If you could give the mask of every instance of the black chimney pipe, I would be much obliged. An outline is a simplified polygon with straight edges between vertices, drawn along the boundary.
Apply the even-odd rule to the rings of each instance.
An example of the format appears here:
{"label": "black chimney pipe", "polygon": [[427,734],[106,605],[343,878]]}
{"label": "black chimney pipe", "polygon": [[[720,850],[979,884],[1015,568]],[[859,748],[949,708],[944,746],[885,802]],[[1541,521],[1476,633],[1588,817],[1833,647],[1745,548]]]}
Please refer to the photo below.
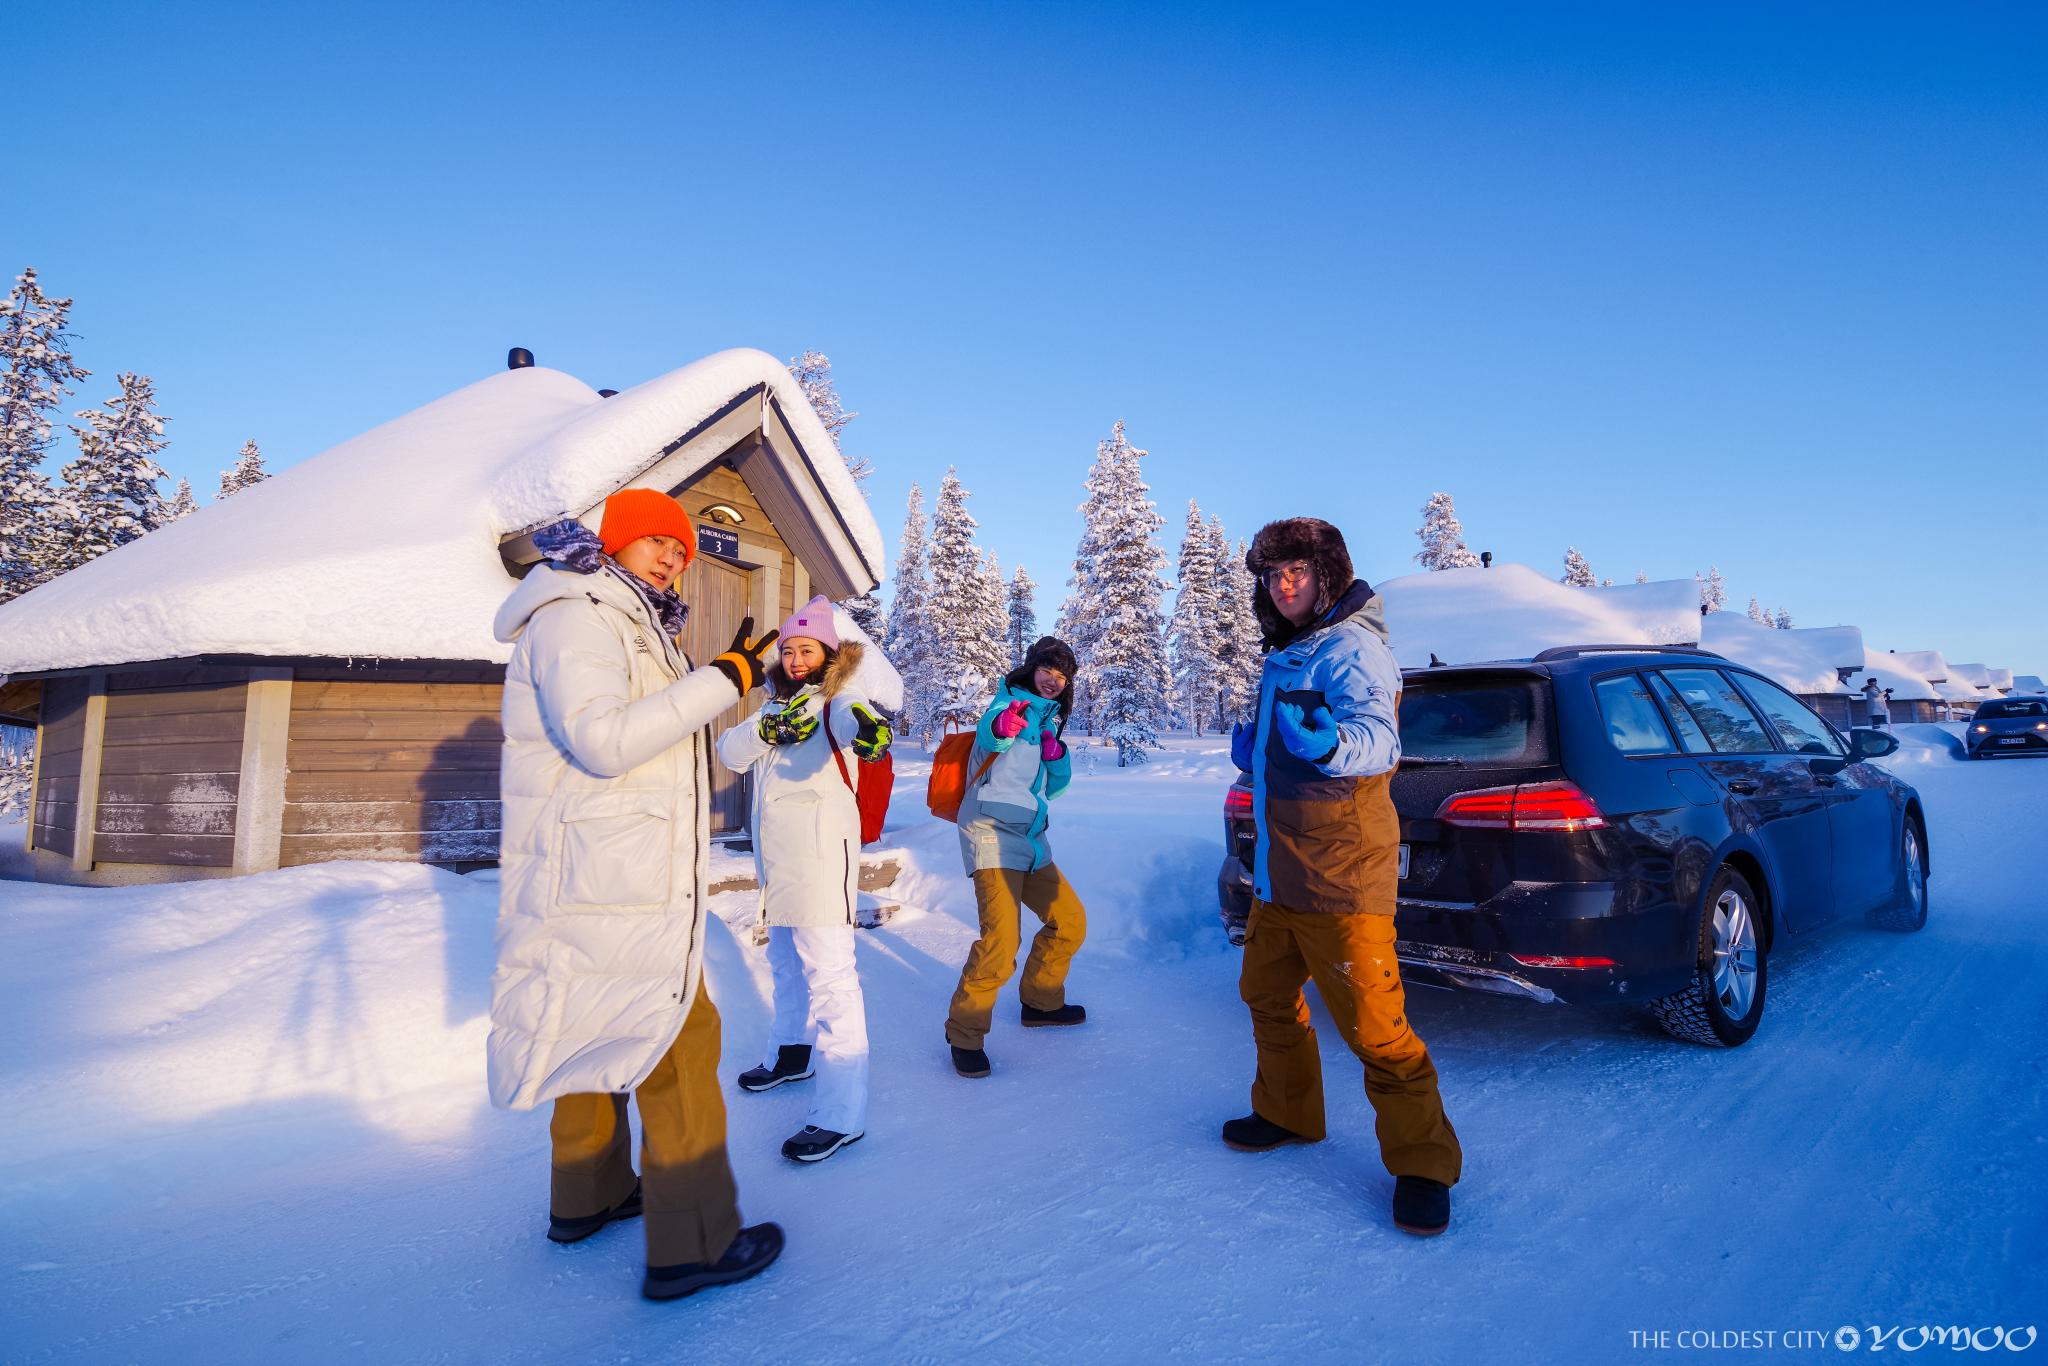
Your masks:
{"label": "black chimney pipe", "polygon": [[1493,557],[1492,552],[1488,551],[1480,553],[1482,568],[1490,568],[1491,560]]}
{"label": "black chimney pipe", "polygon": [[513,370],[532,367],[536,364],[533,354],[527,349],[520,347],[514,347],[509,350],[507,360],[507,368]]}

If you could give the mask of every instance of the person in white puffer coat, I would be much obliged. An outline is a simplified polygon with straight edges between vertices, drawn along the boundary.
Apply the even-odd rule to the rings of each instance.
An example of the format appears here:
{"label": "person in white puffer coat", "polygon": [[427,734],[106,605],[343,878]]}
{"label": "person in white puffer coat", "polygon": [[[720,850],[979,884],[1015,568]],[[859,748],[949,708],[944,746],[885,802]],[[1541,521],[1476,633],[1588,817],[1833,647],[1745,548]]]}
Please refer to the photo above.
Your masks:
{"label": "person in white puffer coat", "polygon": [[[492,1104],[522,1110],[553,1100],[550,1239],[568,1244],[644,1211],[647,1255],[643,1295],[663,1301],[754,1275],[780,1255],[783,1232],[772,1222],[743,1229],[727,1154],[724,1104],[715,1073],[721,1054],[719,1016],[703,985],[710,785],[707,725],[766,679],[761,657],[774,636],[750,643],[751,618],[730,650],[696,669],[675,644],[687,611],[671,588],[695,551],[694,531],[682,508],[660,492],[628,490],[609,498],[598,534],[571,520],[536,532],[535,542],[552,562],[533,567],[497,614],[496,637],[515,643],[503,695],[501,888],[487,1056]],[[642,1122],[642,1175],[636,1182],[626,1121],[627,1092],[636,1093]]]}
{"label": "person in white puffer coat", "polygon": [[774,985],[774,1014],[767,1060],[738,1078],[742,1089],[756,1092],[818,1076],[817,1093],[805,1127],[783,1144],[783,1156],[802,1162],[821,1161],[864,1135],[869,1046],[855,948],[861,820],[856,797],[860,764],[880,761],[891,735],[875,704],[900,703],[900,682],[879,650],[821,594],[798,609],[780,628],[781,661],[769,670],[770,698],[758,712],[721,734],[718,755],[730,769],[751,774],[750,829],[760,892],[758,928],[764,929]]}

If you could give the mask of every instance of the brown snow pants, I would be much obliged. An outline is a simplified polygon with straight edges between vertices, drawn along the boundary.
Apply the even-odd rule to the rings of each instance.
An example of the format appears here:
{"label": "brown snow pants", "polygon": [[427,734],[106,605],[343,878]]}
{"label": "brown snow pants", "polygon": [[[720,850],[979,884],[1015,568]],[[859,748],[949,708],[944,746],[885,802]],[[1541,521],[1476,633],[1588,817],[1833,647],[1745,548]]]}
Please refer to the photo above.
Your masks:
{"label": "brown snow pants", "polygon": [[[678,1038],[636,1092],[642,1127],[642,1181],[647,1265],[659,1267],[718,1260],[741,1228],[735,1184],[727,1157],[725,1108],[716,1073],[721,1056],[721,1020],[702,983]],[[571,1094],[556,1099],[550,1129],[553,1148],[551,1214],[561,1218],[589,1217],[617,1206],[631,1194],[635,1179],[630,1156],[625,1096],[601,1093]]]}
{"label": "brown snow pants", "polygon": [[1066,1004],[1064,983],[1071,960],[1086,937],[1086,909],[1052,862],[1033,872],[1010,869],[983,869],[973,873],[981,935],[971,948],[951,1003],[945,1031],[949,1044],[964,1049],[980,1049],[989,1030],[998,992],[1015,971],[1020,935],[1020,905],[1031,909],[1044,924],[1034,938],[1019,987],[1019,999],[1036,1010],[1058,1010]]}
{"label": "brown snow pants", "polygon": [[1302,986],[1312,978],[1347,1047],[1364,1063],[1364,1090],[1374,1110],[1382,1160],[1391,1174],[1422,1176],[1453,1186],[1460,1179],[1462,1160],[1460,1144],[1443,1108],[1436,1071],[1424,1044],[1406,1022],[1404,993],[1394,952],[1395,929],[1392,915],[1300,912],[1273,903],[1254,900],[1247,927],[1239,993],[1251,1011],[1258,1066],[1251,1096],[1253,1112],[1269,1122],[1315,1141],[1326,1138],[1321,1060]]}

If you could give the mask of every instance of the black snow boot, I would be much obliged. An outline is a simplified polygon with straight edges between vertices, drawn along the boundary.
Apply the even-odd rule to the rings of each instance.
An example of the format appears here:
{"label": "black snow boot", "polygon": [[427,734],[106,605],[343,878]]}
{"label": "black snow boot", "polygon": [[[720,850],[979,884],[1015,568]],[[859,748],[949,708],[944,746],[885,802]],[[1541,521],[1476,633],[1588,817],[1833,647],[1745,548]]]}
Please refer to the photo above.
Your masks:
{"label": "black snow boot", "polygon": [[1317,1141],[1294,1133],[1270,1122],[1255,1114],[1225,1122],[1222,1128],[1222,1137],[1227,1146],[1244,1152],[1266,1152],[1288,1144],[1309,1144]]}
{"label": "black snow boot", "polygon": [[687,1263],[663,1267],[647,1267],[642,1292],[646,1299],[662,1301],[686,1297],[704,1288],[743,1281],[761,1272],[778,1258],[784,1246],[784,1235],[778,1224],[769,1222],[742,1229],[723,1256],[714,1263]]}
{"label": "black snow boot", "polygon": [[787,1082],[808,1079],[814,1075],[811,1061],[812,1047],[808,1045],[788,1045],[779,1047],[777,1061],[773,1068],[758,1066],[741,1074],[737,1080],[741,1088],[750,1092],[761,1092]]}
{"label": "black snow boot", "polygon": [[551,1216],[547,1235],[550,1240],[564,1244],[578,1242],[596,1233],[610,1222],[638,1217],[643,1213],[643,1202],[640,1184],[636,1181],[634,1189],[626,1199],[611,1209],[594,1215],[570,1219]]}
{"label": "black snow boot", "polygon": [[782,1145],[782,1156],[801,1162],[819,1162],[829,1157],[842,1147],[857,1141],[863,1137],[864,1133],[841,1134],[808,1125]]}
{"label": "black snow boot", "polygon": [[1021,1020],[1024,1027],[1068,1026],[1084,1023],[1086,1019],[1086,1009],[1076,1004],[1068,1004],[1050,1012],[1037,1010],[1027,1005],[1021,1006]]}
{"label": "black snow boot", "polygon": [[1426,1177],[1398,1175],[1392,1205],[1393,1222],[1402,1230],[1419,1236],[1434,1236],[1445,1231],[1450,1221],[1450,1188],[1442,1183]]}
{"label": "black snow boot", "polygon": [[968,1050],[957,1047],[951,1047],[953,1065],[960,1076],[968,1078],[980,1078],[989,1076],[992,1069],[986,1051],[981,1049]]}

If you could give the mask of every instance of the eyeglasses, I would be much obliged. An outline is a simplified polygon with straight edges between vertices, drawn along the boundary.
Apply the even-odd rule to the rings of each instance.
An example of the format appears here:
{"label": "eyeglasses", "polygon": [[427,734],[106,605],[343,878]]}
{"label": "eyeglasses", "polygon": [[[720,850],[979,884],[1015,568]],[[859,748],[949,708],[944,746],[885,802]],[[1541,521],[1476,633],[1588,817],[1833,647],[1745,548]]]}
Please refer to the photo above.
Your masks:
{"label": "eyeglasses", "polygon": [[1313,566],[1303,561],[1287,565],[1275,566],[1265,571],[1265,579],[1269,586],[1284,584],[1292,585],[1301,583],[1313,575]]}

